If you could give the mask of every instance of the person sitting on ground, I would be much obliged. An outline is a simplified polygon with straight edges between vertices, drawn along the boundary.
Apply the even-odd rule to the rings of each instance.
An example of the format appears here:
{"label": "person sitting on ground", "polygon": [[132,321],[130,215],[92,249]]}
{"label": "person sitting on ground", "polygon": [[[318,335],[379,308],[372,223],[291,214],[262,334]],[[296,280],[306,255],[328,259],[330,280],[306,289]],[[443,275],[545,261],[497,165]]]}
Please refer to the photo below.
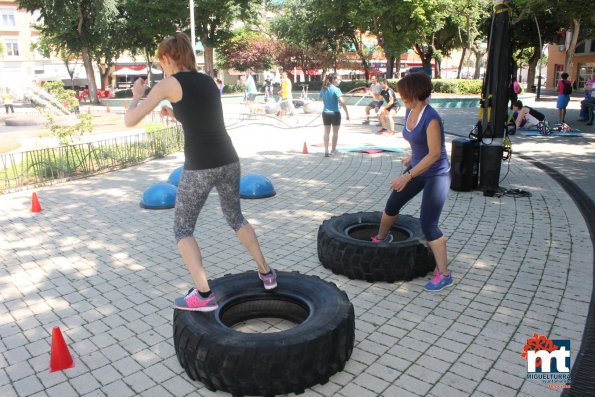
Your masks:
{"label": "person sitting on ground", "polygon": [[365,110],[366,116],[366,120],[364,120],[362,124],[369,124],[370,122],[369,118],[370,114],[370,110],[374,109],[376,114],[378,115],[378,113],[383,104],[383,97],[381,96],[382,86],[378,83],[376,75],[370,78],[370,85],[369,90],[371,93],[373,98],[371,102],[366,106]]}
{"label": "person sitting on ground", "polygon": [[592,96],[589,100],[586,105],[587,109],[587,115],[588,117],[586,126],[587,125],[592,127],[593,123],[595,116],[595,97]]}
{"label": "person sitting on ground", "polygon": [[[382,127],[378,131],[378,133],[383,133],[385,132],[390,135],[395,135],[393,113],[393,108],[395,107],[397,99],[394,90],[388,85],[388,81],[384,78],[380,81],[382,88],[381,94],[387,104],[381,108],[381,112],[379,116]],[[387,122],[389,128],[387,131]]]}
{"label": "person sitting on ground", "polygon": [[514,105],[514,111],[513,117],[517,128],[529,128],[537,126],[541,123],[545,123],[545,115],[542,113],[528,106],[523,105],[522,101],[517,100]]}

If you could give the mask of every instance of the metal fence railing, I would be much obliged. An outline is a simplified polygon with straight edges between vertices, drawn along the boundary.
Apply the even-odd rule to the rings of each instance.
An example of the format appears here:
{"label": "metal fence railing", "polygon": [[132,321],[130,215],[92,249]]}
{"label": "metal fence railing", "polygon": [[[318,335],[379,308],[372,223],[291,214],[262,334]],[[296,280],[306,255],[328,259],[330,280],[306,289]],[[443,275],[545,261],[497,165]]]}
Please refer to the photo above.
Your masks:
{"label": "metal fence railing", "polygon": [[139,163],[151,158],[160,157],[183,149],[183,134],[180,126],[176,125],[158,130],[122,137],[105,140],[51,148],[4,154],[0,155],[0,192],[6,192],[19,189],[31,185],[38,185],[87,176],[104,171],[120,168]]}

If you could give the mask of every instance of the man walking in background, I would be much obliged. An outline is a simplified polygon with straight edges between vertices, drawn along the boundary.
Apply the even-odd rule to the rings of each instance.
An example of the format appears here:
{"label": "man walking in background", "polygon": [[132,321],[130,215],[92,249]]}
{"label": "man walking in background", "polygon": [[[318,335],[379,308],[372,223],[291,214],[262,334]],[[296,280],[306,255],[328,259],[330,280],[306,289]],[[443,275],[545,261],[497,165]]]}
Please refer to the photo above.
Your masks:
{"label": "man walking in background", "polygon": [[293,117],[295,114],[295,110],[293,105],[292,90],[292,83],[288,76],[286,71],[282,72],[281,85],[281,97],[280,106],[279,119],[282,120],[287,112],[290,111]]}

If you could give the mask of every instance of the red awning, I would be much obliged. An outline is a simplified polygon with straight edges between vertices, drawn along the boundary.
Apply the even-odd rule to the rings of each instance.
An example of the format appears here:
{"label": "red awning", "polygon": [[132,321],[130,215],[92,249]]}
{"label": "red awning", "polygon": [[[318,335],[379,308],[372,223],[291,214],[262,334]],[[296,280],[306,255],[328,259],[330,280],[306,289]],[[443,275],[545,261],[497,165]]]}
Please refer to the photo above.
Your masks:
{"label": "red awning", "polygon": [[146,64],[122,64],[114,66],[116,71],[117,71],[125,68],[133,70],[137,70],[137,71],[145,69],[147,67]]}

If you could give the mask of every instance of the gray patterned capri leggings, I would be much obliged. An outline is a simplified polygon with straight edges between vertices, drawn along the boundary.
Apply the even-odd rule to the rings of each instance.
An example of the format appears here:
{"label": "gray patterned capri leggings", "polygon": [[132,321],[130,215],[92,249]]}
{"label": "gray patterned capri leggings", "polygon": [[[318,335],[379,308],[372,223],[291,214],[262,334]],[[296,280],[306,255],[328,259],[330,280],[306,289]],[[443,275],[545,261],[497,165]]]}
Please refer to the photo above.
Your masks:
{"label": "gray patterned capri leggings", "polygon": [[248,223],[241,212],[240,197],[240,162],[236,162],[216,168],[198,170],[184,170],[177,190],[175,208],[174,231],[176,242],[186,237],[192,237],[199,214],[213,187],[217,189],[219,196],[222,211],[227,222],[232,229],[237,232],[240,228]]}

